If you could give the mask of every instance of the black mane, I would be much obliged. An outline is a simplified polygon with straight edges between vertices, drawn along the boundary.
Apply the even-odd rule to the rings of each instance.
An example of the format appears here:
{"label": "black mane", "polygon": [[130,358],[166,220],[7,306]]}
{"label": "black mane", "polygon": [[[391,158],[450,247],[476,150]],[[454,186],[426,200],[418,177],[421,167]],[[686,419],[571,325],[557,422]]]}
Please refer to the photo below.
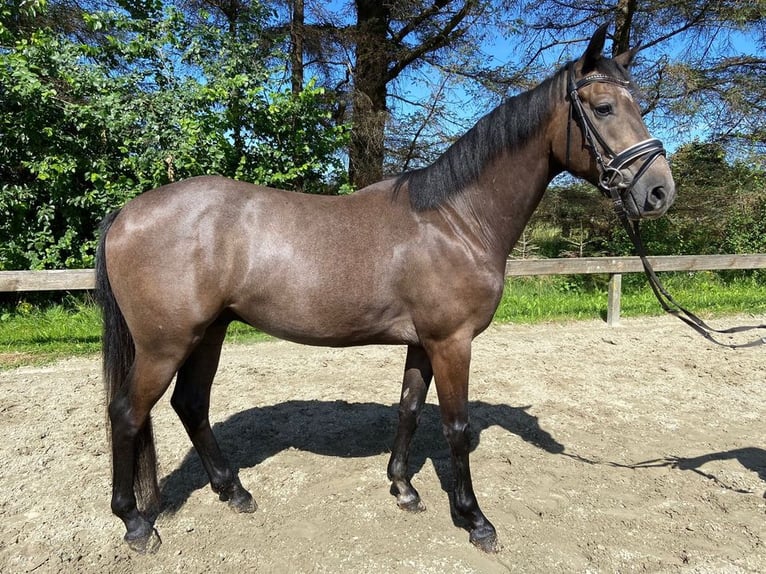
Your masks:
{"label": "black mane", "polygon": [[563,85],[563,69],[531,90],[512,97],[479,120],[474,126],[453,144],[432,164],[426,167],[401,174],[395,184],[395,194],[407,183],[412,207],[418,211],[434,208],[475,181],[487,164],[505,150],[514,148],[526,141],[540,129],[551,112],[557,100],[564,91]]}

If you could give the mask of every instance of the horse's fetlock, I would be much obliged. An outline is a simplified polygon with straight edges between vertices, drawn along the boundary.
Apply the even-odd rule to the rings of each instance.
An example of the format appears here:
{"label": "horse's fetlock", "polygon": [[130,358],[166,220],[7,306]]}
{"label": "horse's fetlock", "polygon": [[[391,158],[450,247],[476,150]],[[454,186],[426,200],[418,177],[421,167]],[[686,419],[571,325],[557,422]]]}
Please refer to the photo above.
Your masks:
{"label": "horse's fetlock", "polygon": [[136,521],[142,519],[137,508],[137,504],[135,496],[132,492],[124,494],[117,492],[113,493],[111,501],[111,509],[113,514],[125,521],[127,526],[129,521]]}
{"label": "horse's fetlock", "polygon": [[225,501],[242,487],[236,475],[226,469],[227,470],[214,472],[211,478],[211,487],[214,492],[219,495],[220,499]]}
{"label": "horse's fetlock", "polygon": [[469,523],[473,524],[480,520],[477,518],[478,504],[475,496],[463,493],[456,493],[454,497],[454,504],[456,512],[462,517],[464,517]]}

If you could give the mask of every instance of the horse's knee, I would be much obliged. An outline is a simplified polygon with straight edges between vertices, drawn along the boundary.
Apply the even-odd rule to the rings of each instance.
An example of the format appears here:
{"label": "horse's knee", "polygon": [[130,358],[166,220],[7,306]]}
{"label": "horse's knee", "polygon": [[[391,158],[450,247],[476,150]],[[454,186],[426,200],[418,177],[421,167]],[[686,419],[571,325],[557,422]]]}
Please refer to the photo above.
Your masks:
{"label": "horse's knee", "polygon": [[466,420],[456,420],[449,423],[443,423],[443,433],[446,439],[456,454],[463,454],[468,452],[471,438],[471,431],[469,422]]}

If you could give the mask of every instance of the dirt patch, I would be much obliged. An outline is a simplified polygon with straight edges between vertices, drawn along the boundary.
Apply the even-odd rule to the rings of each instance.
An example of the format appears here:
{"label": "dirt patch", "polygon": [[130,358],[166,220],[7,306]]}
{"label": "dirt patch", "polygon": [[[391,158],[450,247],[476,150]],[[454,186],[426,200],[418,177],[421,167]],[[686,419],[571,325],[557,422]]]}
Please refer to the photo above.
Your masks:
{"label": "dirt patch", "polygon": [[17,352],[0,352],[0,369],[4,369],[16,367],[24,364],[28,364],[32,362],[36,362],[35,356],[31,353]]}
{"label": "dirt patch", "polygon": [[166,396],[153,412],[166,508],[156,525],[164,541],[158,555],[136,556],[122,543],[123,527],[109,510],[110,476],[98,358],[76,358],[41,367],[25,367],[0,372],[0,571],[9,572],[501,572],[766,572],[766,444],[766,352],[763,347],[739,352],[714,347],[672,318],[625,320],[622,327],[611,330],[599,322],[526,326],[493,326],[474,343],[470,399],[476,445],[471,458],[475,488],[484,511],[497,528],[502,550],[490,557],[469,546],[467,533],[453,525],[446,492],[451,480],[448,449],[441,433],[433,389],[411,455],[414,482],[429,510],[415,515],[398,510],[390,493],[385,469],[394,431],[404,349],[390,346],[343,349],[308,348],[282,342],[227,346],[214,390],[212,421],[223,448],[260,506],[254,515],[237,515],[216,499]]}

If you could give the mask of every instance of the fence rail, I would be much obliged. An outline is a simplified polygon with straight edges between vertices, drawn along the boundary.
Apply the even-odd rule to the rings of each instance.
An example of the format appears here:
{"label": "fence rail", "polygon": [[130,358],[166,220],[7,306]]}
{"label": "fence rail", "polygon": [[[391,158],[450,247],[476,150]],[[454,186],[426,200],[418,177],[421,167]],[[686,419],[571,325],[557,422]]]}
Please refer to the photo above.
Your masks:
{"label": "fence rail", "polygon": [[[643,267],[639,257],[597,257],[589,258],[523,260],[509,260],[506,269],[506,276],[520,276],[566,274],[610,274],[608,290],[607,307],[607,325],[612,326],[619,325],[622,274],[626,273],[643,272]],[[737,255],[699,255],[677,256],[657,256],[648,258],[655,271],[687,271],[753,269],[766,268],[766,254],[741,254]]]}
{"label": "fence rail", "polygon": [[[582,258],[509,260],[506,269],[506,276],[524,276],[570,274],[610,274],[607,308],[607,323],[614,326],[619,322],[621,286],[621,275],[625,273],[643,272],[639,257],[597,257],[595,258]],[[73,270],[31,271],[0,271],[0,292],[18,292],[76,290],[92,290],[95,286],[95,272],[91,269]],[[766,254],[742,254],[738,255],[709,255],[663,256],[649,257],[649,261],[656,271],[690,271],[748,269],[766,268]]]}
{"label": "fence rail", "polygon": [[19,271],[0,271],[0,292],[60,291],[91,290],[95,288],[95,271],[91,269],[76,269],[72,270]]}
{"label": "fence rail", "polygon": [[[636,272],[644,272],[639,257],[589,257],[582,258],[509,260],[506,269],[506,276],[518,276],[564,274],[616,274]],[[740,254],[738,255],[704,255],[658,256],[648,258],[655,271],[689,271],[751,269],[766,268],[766,254]]]}

